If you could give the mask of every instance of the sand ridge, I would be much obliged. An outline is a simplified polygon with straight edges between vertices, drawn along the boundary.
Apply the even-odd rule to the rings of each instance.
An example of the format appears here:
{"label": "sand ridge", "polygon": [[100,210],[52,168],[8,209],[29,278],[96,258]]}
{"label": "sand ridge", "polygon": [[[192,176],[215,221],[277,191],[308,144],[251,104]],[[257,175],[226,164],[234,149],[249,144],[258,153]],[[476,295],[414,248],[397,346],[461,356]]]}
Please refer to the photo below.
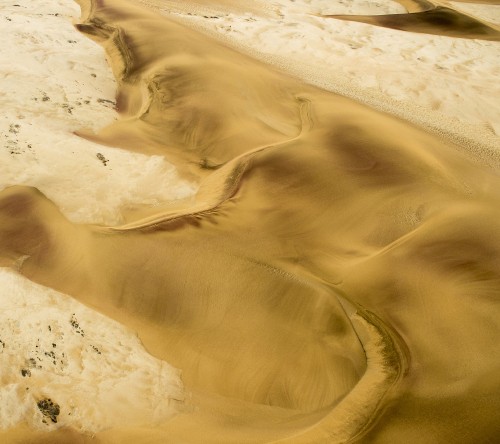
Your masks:
{"label": "sand ridge", "polygon": [[500,31],[494,26],[485,23],[470,16],[446,7],[434,6],[421,12],[416,12],[405,14],[390,14],[382,16],[354,15],[332,15],[324,16],[331,18],[356,21],[400,30],[431,34],[443,35],[453,37],[490,40],[495,41],[500,41]]}

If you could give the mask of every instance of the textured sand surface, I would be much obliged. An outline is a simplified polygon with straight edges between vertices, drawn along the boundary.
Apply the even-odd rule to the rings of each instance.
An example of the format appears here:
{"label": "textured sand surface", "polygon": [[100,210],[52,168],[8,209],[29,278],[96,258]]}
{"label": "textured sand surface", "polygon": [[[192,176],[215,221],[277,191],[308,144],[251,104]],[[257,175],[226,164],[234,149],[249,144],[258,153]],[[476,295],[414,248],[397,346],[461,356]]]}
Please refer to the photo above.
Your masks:
{"label": "textured sand surface", "polygon": [[[177,415],[152,417],[150,424],[104,422],[93,435],[70,423],[58,430],[39,431],[27,421],[0,433],[5,442],[182,443],[482,443],[494,442],[500,431],[496,413],[500,406],[499,311],[500,271],[500,182],[494,152],[485,149],[479,162],[471,161],[470,145],[457,146],[398,119],[331,92],[304,83],[240,53],[194,30],[123,0],[81,1],[83,15],[77,29],[106,49],[116,81],[118,120],[86,138],[97,144],[116,147],[137,155],[164,156],[182,177],[200,185],[191,201],[131,208],[120,223],[84,225],[68,217],[57,202],[29,184],[13,184],[0,193],[0,259],[8,277],[40,289],[44,286],[65,294],[136,331],[146,350],[154,356],[136,356],[146,374],[154,374],[154,365],[166,368],[165,390],[140,377],[136,387],[147,401],[172,397]],[[109,369],[125,376],[130,371],[111,358]],[[135,416],[146,419],[150,414],[146,404]],[[183,395],[176,372],[166,362],[182,371]],[[103,348],[117,344],[102,334]],[[217,2],[217,6],[232,7],[230,2]]]}

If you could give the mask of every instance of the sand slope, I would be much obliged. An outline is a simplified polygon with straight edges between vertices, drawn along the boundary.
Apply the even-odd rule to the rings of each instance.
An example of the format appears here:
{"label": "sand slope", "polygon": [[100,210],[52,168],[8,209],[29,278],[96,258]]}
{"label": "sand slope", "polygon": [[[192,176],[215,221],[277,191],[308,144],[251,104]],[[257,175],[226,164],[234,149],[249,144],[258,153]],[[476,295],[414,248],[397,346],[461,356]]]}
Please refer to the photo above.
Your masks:
{"label": "sand slope", "polygon": [[327,17],[339,19],[357,21],[400,30],[431,34],[443,35],[453,37],[480,39],[496,41],[500,41],[500,31],[494,27],[474,18],[446,7],[439,6],[431,8],[425,11],[406,14],[388,14],[383,16],[353,15],[348,16],[336,15],[328,15]]}
{"label": "sand slope", "polygon": [[[0,193],[0,243],[3,265],[15,267],[29,279],[68,294],[136,330],[148,351],[182,370],[183,383],[192,396],[183,414],[149,427],[115,427],[92,437],[81,435],[82,442],[127,443],[145,442],[232,443],[290,442],[295,443],[370,442],[472,443],[492,441],[500,431],[495,417],[499,404],[499,357],[494,353],[499,331],[498,303],[500,252],[499,178],[497,172],[469,161],[458,148],[403,122],[331,93],[298,82],[178,24],[119,0],[83,3],[84,15],[79,29],[102,44],[108,52],[118,84],[117,102],[122,118],[93,137],[95,141],[164,155],[176,163],[180,171],[201,181],[194,205],[176,209],[155,207],[146,218],[140,212],[126,224],[112,227],[72,224],[47,197],[32,187],[11,187]],[[4,435],[15,442],[40,436],[20,427]],[[63,431],[50,434],[51,442],[68,440]]]}

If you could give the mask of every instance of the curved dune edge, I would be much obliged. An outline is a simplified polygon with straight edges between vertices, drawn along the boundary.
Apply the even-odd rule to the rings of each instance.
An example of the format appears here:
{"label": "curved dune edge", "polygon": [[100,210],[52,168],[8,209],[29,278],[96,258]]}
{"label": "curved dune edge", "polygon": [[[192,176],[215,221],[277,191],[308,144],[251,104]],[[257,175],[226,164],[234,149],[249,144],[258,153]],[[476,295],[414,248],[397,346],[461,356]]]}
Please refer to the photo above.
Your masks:
{"label": "curved dune edge", "polygon": [[348,443],[357,442],[376,423],[378,410],[383,408],[382,401],[401,380],[407,372],[410,358],[408,350],[401,338],[374,314],[359,307],[356,308],[346,300],[340,297],[350,314],[350,318],[365,350],[367,361],[367,370],[358,383],[344,399],[314,425],[294,435],[271,442],[276,443]]}
{"label": "curved dune edge", "polygon": [[494,27],[470,16],[446,7],[440,6],[436,6],[417,12],[413,12],[406,14],[390,14],[381,16],[361,15],[326,15],[321,17],[343,20],[354,21],[405,31],[424,33],[459,38],[478,39],[494,41],[500,41],[500,31]]}
{"label": "curved dune edge", "polygon": [[180,221],[184,218],[197,217],[209,214],[217,210],[220,205],[230,199],[237,192],[242,177],[253,156],[263,151],[285,145],[299,139],[311,126],[310,115],[310,104],[308,100],[298,97],[297,101],[300,109],[301,123],[299,134],[290,139],[269,145],[255,148],[234,158],[223,165],[216,166],[214,171],[201,182],[200,189],[195,198],[194,204],[183,210],[168,211],[164,213],[158,212],[153,216],[142,219],[123,225],[101,228],[102,232],[120,232],[132,230],[145,230],[162,226]]}

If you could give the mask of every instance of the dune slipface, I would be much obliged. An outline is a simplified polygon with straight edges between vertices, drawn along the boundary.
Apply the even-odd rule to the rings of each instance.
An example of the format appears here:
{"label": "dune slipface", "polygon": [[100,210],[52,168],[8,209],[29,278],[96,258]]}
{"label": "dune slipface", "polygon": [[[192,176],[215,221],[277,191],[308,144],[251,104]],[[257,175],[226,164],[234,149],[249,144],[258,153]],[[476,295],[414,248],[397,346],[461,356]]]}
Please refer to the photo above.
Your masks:
{"label": "dune slipface", "polygon": [[438,6],[431,5],[428,10],[414,12],[407,14],[395,14],[380,16],[335,15],[327,16],[332,18],[357,21],[400,30],[457,37],[490,40],[496,41],[500,40],[500,31],[494,26],[485,23],[472,17],[449,8]]}
{"label": "dune slipface", "polygon": [[90,138],[101,143],[165,156],[186,176],[201,183],[193,205],[176,209],[156,207],[131,217],[126,225],[111,227],[75,224],[67,220],[50,200],[34,188],[13,186],[0,193],[0,246],[2,265],[16,268],[29,279],[65,293],[136,330],[149,352],[182,370],[182,380],[191,397],[181,414],[149,427],[115,427],[91,437],[64,429],[44,435],[22,427],[5,433],[11,441],[134,443],[141,442],[245,443],[420,442],[492,442],[500,431],[496,415],[499,402],[498,315],[500,241],[499,180],[497,172],[472,163],[455,147],[408,124],[341,97],[298,82],[182,26],[118,0],[82,1],[83,17],[78,29],[102,44],[108,52],[118,84],[117,103],[122,118]]}

